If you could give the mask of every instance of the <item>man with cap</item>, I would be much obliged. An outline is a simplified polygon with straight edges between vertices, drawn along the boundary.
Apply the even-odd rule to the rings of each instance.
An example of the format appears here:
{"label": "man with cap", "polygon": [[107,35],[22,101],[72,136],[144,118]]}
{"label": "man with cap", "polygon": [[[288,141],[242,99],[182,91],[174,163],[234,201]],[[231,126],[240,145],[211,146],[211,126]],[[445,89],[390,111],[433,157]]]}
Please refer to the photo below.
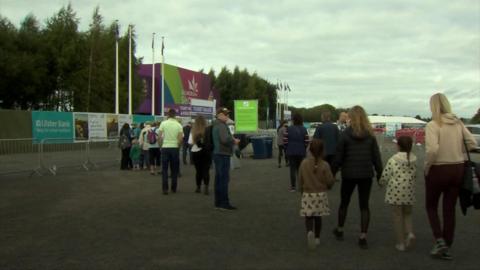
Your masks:
{"label": "man with cap", "polygon": [[159,127],[160,133],[160,138],[163,138],[162,151],[161,149],[162,175],[162,180],[163,194],[166,195],[168,194],[168,168],[170,163],[172,183],[171,184],[171,189],[172,193],[177,193],[177,179],[179,171],[179,147],[183,141],[183,130],[181,124],[175,119],[176,113],[175,109],[170,109],[167,113],[167,120],[163,121]]}
{"label": "man with cap", "polygon": [[237,208],[231,205],[229,199],[228,190],[230,167],[230,158],[233,152],[233,146],[239,143],[239,140],[233,137],[227,124],[229,113],[230,111],[226,108],[221,108],[217,111],[216,118],[213,124],[212,136],[214,148],[213,151],[213,158],[215,165],[215,208],[222,210],[236,210]]}

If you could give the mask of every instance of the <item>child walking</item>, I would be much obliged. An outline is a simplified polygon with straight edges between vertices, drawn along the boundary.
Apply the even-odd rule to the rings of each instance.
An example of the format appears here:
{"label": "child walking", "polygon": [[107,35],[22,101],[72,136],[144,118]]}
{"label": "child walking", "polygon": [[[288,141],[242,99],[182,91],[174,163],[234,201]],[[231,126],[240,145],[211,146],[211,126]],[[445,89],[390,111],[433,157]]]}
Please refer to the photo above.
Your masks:
{"label": "child walking", "polygon": [[305,222],[307,233],[307,244],[310,249],[314,249],[321,242],[319,240],[322,222],[321,217],[330,214],[328,199],[326,191],[332,187],[335,181],[328,163],[322,159],[324,150],[323,142],[319,139],[312,139],[309,150],[311,155],[304,159],[300,165],[298,177],[299,181],[299,189],[302,193],[300,216],[305,217]]}
{"label": "child walking", "polygon": [[415,238],[412,225],[412,207],[415,201],[416,160],[416,156],[411,152],[413,142],[411,137],[405,136],[398,137],[397,146],[399,152],[389,159],[379,182],[381,186],[386,185],[386,189],[385,202],[392,206],[394,228],[396,236],[396,243],[395,248],[400,251],[404,251],[413,245]]}
{"label": "child walking", "polygon": [[140,164],[139,166],[140,161],[141,149],[139,143],[137,139],[133,139],[132,144],[132,146],[130,152],[130,157],[132,161],[134,170],[140,170]]}

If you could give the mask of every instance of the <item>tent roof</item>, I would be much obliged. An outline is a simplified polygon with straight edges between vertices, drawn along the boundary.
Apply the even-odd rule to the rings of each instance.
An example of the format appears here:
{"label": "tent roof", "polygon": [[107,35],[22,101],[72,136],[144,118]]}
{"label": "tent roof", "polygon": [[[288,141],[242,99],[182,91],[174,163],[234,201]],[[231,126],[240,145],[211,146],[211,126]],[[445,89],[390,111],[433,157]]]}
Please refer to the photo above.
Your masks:
{"label": "tent roof", "polygon": [[413,117],[390,116],[369,116],[369,121],[372,123],[393,123],[412,124],[426,124],[426,122],[417,119]]}

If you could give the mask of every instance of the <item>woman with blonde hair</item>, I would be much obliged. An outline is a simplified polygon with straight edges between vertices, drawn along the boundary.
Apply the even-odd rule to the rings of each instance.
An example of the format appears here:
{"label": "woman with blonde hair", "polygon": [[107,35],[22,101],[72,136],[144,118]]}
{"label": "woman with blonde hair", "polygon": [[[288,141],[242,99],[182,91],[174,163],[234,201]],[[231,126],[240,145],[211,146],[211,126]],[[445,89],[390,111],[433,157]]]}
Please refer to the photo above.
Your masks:
{"label": "woman with blonde hair", "polygon": [[212,157],[210,151],[205,147],[206,137],[207,123],[204,117],[200,116],[197,116],[193,125],[188,139],[188,143],[191,147],[192,159],[195,167],[196,173],[196,193],[200,193],[201,189],[202,181],[204,185],[204,194],[207,195],[209,194],[208,186],[209,184],[209,171],[211,164]]}
{"label": "woman with blonde hair", "polygon": [[[430,224],[435,240],[434,246],[430,253],[432,257],[448,260],[452,259],[449,249],[453,242],[455,227],[455,208],[464,172],[465,149],[464,144],[470,150],[476,146],[476,142],[471,133],[467,130],[463,124],[453,113],[449,102],[445,94],[437,93],[430,98],[430,107],[432,114],[432,120],[426,125],[426,152],[425,163],[426,197],[426,208]],[[438,214],[438,208],[439,200],[441,195],[443,195],[443,226],[441,226]]]}
{"label": "woman with blonde hair", "polygon": [[341,167],[342,182],[341,185],[341,201],[338,213],[338,224],[333,232],[337,240],[343,240],[343,228],[347,213],[349,203],[355,187],[358,187],[358,192],[361,216],[361,233],[358,242],[359,246],[364,249],[368,248],[367,242],[366,238],[370,219],[369,203],[370,192],[375,168],[377,180],[380,179],[383,168],[379,148],[365,110],[360,106],[354,106],[349,111],[350,124],[341,135],[337,147],[335,159],[332,165],[332,171],[335,175]]}

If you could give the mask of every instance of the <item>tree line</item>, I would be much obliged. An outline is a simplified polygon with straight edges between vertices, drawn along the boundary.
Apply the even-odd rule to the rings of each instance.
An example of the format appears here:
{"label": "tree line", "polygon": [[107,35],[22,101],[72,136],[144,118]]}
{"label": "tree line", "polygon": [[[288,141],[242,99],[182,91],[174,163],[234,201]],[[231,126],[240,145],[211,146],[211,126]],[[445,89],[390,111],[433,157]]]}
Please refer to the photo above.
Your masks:
{"label": "tree line", "polygon": [[[20,25],[18,29],[6,18],[0,14],[0,108],[9,109],[67,111],[106,112],[114,112],[115,86],[115,49],[116,37],[119,41],[119,71],[120,113],[127,113],[128,69],[128,29],[122,34],[117,34],[118,22],[106,26],[97,6],[94,10],[88,31],[79,31],[79,19],[69,3],[47,20],[43,28],[37,18],[32,14],[27,15]],[[142,100],[143,85],[137,74],[133,73],[132,87],[133,95],[133,104],[138,104]],[[142,62],[142,58],[137,58],[132,54],[133,70]],[[134,53],[136,44],[133,40],[131,49]],[[135,32],[133,27],[133,37]]]}

